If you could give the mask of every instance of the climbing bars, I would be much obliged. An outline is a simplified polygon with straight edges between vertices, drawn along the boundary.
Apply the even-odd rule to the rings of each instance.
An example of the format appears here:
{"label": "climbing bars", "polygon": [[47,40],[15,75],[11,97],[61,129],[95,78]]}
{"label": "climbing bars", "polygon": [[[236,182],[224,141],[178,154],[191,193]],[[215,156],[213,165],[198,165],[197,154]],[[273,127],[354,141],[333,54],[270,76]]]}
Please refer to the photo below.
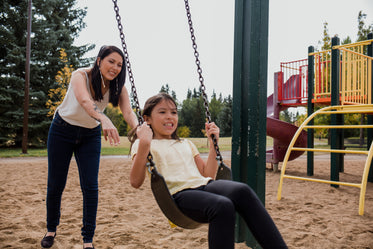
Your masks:
{"label": "climbing bars", "polygon": [[[308,181],[338,185],[350,186],[360,188],[359,207],[359,215],[363,215],[364,209],[365,195],[368,175],[373,155],[373,142],[371,145],[369,151],[363,151],[331,149],[307,148],[294,147],[295,141],[297,140],[303,129],[330,128],[336,129],[357,128],[373,128],[373,125],[307,125],[315,116],[323,114],[336,114],[359,113],[366,113],[373,114],[373,104],[366,105],[349,105],[329,106],[321,109],[315,112],[306,119],[298,129],[291,142],[286,153],[281,170],[280,180],[278,188],[277,199],[281,200],[282,187],[284,178]],[[293,176],[285,174],[286,167],[291,151],[306,151],[323,152],[338,153],[359,154],[368,155],[365,164],[361,183],[353,183],[334,181],[319,179],[304,177]]]}

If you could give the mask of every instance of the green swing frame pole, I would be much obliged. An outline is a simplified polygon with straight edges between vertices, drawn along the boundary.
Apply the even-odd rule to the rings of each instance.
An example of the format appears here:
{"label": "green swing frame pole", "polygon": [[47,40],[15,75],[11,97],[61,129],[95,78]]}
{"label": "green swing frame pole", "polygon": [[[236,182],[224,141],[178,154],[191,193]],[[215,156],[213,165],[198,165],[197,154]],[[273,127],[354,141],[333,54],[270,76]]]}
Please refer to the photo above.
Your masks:
{"label": "green swing frame pole", "polygon": [[[313,98],[314,86],[314,64],[315,56],[313,55],[308,55],[308,90],[307,111],[307,116],[311,116],[313,114],[314,110],[314,103],[312,102]],[[309,176],[313,176],[314,174],[314,152],[312,151],[307,151],[307,175]],[[308,129],[307,132],[307,147],[310,148],[314,148],[314,129]],[[314,47],[309,45],[308,50],[308,54],[310,54],[314,52]],[[312,118],[309,123],[309,125],[314,125],[314,121]]]}
{"label": "green swing frame pole", "polygon": [[[332,47],[336,46],[340,44],[340,39],[336,36],[332,38],[331,63],[331,106],[335,106],[340,104],[340,89],[339,85],[340,75],[340,50]],[[339,153],[331,153],[331,157],[330,160],[331,164],[330,173],[330,179],[333,181],[339,181],[339,172],[343,171],[343,154]],[[331,145],[331,149],[343,149],[343,129],[330,129]],[[343,114],[331,114],[331,125],[343,125]],[[330,185],[337,188],[340,186],[335,184]]]}
{"label": "green swing frame pole", "polygon": [[[232,151],[231,155],[233,179],[236,181],[245,182],[256,192],[263,204],[265,203],[265,176],[266,154],[266,114],[268,43],[268,28],[269,0],[235,0],[235,7],[234,49],[233,88],[233,114]],[[246,226],[242,218],[238,217],[236,224],[236,241],[241,242],[246,241],[247,245],[253,248],[261,248],[255,240]]]}

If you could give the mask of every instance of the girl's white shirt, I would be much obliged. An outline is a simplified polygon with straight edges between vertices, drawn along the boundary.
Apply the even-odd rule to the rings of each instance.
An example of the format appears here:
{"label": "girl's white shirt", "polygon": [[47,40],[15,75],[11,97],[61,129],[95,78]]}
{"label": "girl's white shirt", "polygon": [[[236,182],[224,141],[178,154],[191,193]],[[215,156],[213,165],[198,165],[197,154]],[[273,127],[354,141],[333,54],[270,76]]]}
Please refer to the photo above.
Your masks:
{"label": "girl's white shirt", "polygon": [[[159,173],[165,178],[167,186],[171,194],[172,195],[182,190],[190,188],[196,188],[203,185],[205,185],[213,178],[201,176],[193,157],[199,154],[198,150],[194,144],[190,140],[186,139],[175,140],[173,139],[153,139],[151,143],[150,151]],[[139,140],[136,140],[132,146],[131,151],[132,160],[138,151]]]}

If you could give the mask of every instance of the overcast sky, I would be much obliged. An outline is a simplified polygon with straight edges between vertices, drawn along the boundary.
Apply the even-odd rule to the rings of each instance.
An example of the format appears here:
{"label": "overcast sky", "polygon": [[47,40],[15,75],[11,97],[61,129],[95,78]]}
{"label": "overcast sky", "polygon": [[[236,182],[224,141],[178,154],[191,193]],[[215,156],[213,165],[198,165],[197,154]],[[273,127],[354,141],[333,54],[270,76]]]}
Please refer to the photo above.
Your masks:
{"label": "overcast sky", "polygon": [[[199,84],[183,0],[118,0],[123,25],[129,54],[141,107],[147,98],[157,93],[163,85],[168,84],[176,93],[178,100],[184,100],[188,89],[198,88]],[[357,31],[357,19],[360,9],[367,15],[364,23],[373,24],[373,0],[269,0],[268,73],[267,95],[273,94],[273,73],[280,70],[280,62],[290,61],[307,58],[308,46],[312,45],[319,48],[318,42],[322,40],[323,23],[328,22],[330,36],[338,35],[342,40],[348,36],[355,42]],[[213,91],[220,93],[225,97],[232,93],[233,79],[234,7],[235,0],[189,0],[201,64],[208,96],[212,95]],[[86,56],[96,56],[100,47],[104,45],[115,45],[121,48],[121,44],[112,1],[108,0],[77,0],[79,7],[88,7],[85,19],[87,26],[81,33],[75,44],[96,44],[96,48]]]}

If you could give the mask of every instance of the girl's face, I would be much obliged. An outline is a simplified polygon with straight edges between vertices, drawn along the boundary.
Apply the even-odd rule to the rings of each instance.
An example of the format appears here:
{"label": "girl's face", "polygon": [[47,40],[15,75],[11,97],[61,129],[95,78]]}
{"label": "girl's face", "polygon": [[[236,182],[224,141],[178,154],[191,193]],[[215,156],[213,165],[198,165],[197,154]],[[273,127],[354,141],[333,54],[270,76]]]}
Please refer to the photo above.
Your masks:
{"label": "girl's face", "polygon": [[153,128],[154,139],[172,139],[171,135],[174,133],[177,128],[178,121],[178,117],[177,108],[173,102],[168,100],[163,100],[157,104],[153,109],[151,113],[150,117],[145,117],[145,121]]}
{"label": "girl's face", "polygon": [[102,59],[99,58],[97,62],[99,66],[101,73],[105,81],[110,81],[116,78],[121,71],[123,62],[122,58],[120,54],[116,52],[114,52]]}

